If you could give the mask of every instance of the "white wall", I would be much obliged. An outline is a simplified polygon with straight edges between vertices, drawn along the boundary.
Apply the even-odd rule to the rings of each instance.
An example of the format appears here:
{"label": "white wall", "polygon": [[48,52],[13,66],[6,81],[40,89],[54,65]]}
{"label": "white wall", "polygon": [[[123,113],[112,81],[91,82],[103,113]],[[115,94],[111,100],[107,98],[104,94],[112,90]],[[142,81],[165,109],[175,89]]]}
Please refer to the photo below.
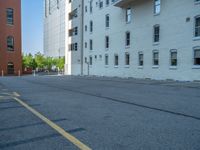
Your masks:
{"label": "white wall", "polygon": [[[200,14],[200,5],[195,5],[193,0],[192,1],[184,0],[181,1],[177,0],[161,0],[161,14],[156,16],[153,13],[153,0],[137,0],[131,5],[133,12],[131,24],[126,24],[125,19],[125,9],[115,7],[110,4],[107,8],[104,2],[104,6],[101,10],[96,4],[97,1],[93,0],[93,13],[90,15],[89,8],[89,4],[87,0],[84,1],[88,8],[88,12],[84,16],[84,24],[88,26],[88,31],[84,33],[84,42],[88,42],[88,48],[84,49],[84,57],[93,56],[93,63],[90,67],[90,74],[95,75],[130,77],[142,78],[163,79],[186,80],[200,80],[200,69],[193,69],[193,46],[200,46],[200,40],[193,40],[194,17]],[[169,54],[170,49],[177,49],[178,53],[178,64],[177,69],[170,69],[170,64],[169,60],[170,52]],[[160,25],[160,41],[158,45],[153,45],[153,27],[156,23]],[[159,67],[156,69],[152,67],[152,50],[159,50]],[[131,31],[131,44],[130,48],[125,49],[125,31]],[[138,52],[143,50],[144,56],[144,65],[142,70],[138,66]],[[125,52],[129,52],[130,56],[130,65],[128,69],[125,65]],[[110,14],[110,29],[105,29],[105,15]],[[110,40],[110,46],[109,50],[105,50],[105,36],[109,34]],[[114,67],[114,54],[119,54],[119,67]],[[89,21],[93,19],[94,29],[93,34],[89,33]],[[104,62],[104,55],[109,54],[109,66],[105,67]],[[89,51],[89,39],[93,39],[93,51]],[[84,74],[87,74],[87,66],[85,63],[84,68]],[[186,18],[190,18],[190,22],[186,22]],[[102,60],[99,59],[99,55],[102,55]],[[97,56],[97,60],[94,59],[95,54]]]}

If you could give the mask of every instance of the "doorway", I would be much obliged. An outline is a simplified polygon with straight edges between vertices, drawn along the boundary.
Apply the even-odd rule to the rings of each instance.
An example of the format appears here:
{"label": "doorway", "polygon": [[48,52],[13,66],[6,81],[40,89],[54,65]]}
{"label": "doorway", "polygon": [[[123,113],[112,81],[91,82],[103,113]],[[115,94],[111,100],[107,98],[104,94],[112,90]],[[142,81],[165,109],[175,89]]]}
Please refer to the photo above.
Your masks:
{"label": "doorway", "polygon": [[7,66],[7,74],[9,75],[13,75],[14,73],[14,64],[11,62],[9,62]]}

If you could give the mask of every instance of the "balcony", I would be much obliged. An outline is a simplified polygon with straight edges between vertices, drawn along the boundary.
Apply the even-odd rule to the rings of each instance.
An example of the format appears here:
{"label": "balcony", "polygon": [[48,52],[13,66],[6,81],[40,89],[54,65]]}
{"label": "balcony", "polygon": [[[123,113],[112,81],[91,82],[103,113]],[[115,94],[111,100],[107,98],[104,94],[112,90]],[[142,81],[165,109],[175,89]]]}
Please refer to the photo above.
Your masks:
{"label": "balcony", "polygon": [[124,8],[122,7],[127,7],[128,6],[136,0],[116,0],[116,3],[115,1],[114,6]]}

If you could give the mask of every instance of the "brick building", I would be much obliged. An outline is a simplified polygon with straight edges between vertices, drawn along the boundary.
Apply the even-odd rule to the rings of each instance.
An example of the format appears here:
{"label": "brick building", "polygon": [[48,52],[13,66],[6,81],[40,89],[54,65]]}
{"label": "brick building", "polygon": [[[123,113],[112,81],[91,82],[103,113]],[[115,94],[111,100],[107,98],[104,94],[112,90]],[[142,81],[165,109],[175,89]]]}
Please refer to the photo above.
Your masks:
{"label": "brick building", "polygon": [[21,0],[0,0],[0,72],[1,76],[4,75],[17,75],[21,74],[22,70],[22,62],[21,43]]}

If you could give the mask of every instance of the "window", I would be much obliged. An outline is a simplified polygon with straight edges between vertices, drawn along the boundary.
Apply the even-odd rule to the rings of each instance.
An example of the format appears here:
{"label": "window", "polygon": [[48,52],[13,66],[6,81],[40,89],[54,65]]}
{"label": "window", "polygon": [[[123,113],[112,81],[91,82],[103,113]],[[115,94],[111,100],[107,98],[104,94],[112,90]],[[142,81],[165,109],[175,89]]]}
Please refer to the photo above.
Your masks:
{"label": "window", "polygon": [[109,57],[106,53],[105,58],[105,65],[108,65],[109,63]]}
{"label": "window", "polygon": [[200,65],[200,47],[196,47],[198,48],[194,48],[194,65]]}
{"label": "window", "polygon": [[195,18],[195,37],[200,37],[200,16],[196,17]]}
{"label": "window", "polygon": [[143,58],[144,57],[142,52],[139,52],[138,56],[139,60],[138,58],[139,62],[138,63],[139,66],[143,66],[144,63]]}
{"label": "window", "polygon": [[87,42],[85,42],[85,48],[87,48]]}
{"label": "window", "polygon": [[109,15],[108,13],[105,17],[105,24],[106,28],[109,28],[110,20]]}
{"label": "window", "polygon": [[93,30],[93,21],[90,21],[90,31],[92,34]]}
{"label": "window", "polygon": [[13,25],[14,23],[14,10],[11,8],[7,8],[6,12],[7,14],[7,24],[9,25]]}
{"label": "window", "polygon": [[109,4],[109,1],[111,0],[106,0],[106,6],[110,5]]}
{"label": "window", "polygon": [[10,74],[8,75],[13,74],[14,74],[14,64],[11,62],[10,61],[7,65],[7,74]]}
{"label": "window", "polygon": [[127,47],[130,46],[130,32],[126,32],[126,45]]}
{"label": "window", "polygon": [[177,50],[170,50],[170,66],[177,66]]}
{"label": "window", "polygon": [[69,38],[71,36],[78,35],[78,27],[74,27],[74,28],[69,30]]}
{"label": "window", "polygon": [[126,11],[126,23],[130,23],[131,21],[131,8],[127,8]]}
{"label": "window", "polygon": [[78,49],[78,43],[74,43],[74,50],[77,51]]}
{"label": "window", "polygon": [[199,4],[200,2],[200,0],[195,0],[195,4]]}
{"label": "window", "polygon": [[90,39],[90,43],[89,41],[90,45],[90,50],[93,50],[93,40]]}
{"label": "window", "polygon": [[75,27],[74,30],[74,35],[78,35],[78,27]]}
{"label": "window", "polygon": [[87,25],[85,25],[85,31],[87,31]]}
{"label": "window", "polygon": [[154,42],[155,43],[159,42],[160,38],[160,26],[159,25],[155,25],[154,28],[154,40],[153,38]]}
{"label": "window", "polygon": [[130,65],[130,57],[129,53],[125,53],[125,65],[128,65],[126,66]]}
{"label": "window", "polygon": [[87,6],[85,6],[85,12],[87,12]]}
{"label": "window", "polygon": [[69,44],[69,51],[77,51],[78,49],[78,43],[71,43],[73,44]]}
{"label": "window", "polygon": [[69,20],[71,20],[77,17],[78,17],[78,10],[77,9],[73,10],[73,11],[69,13]]}
{"label": "window", "polygon": [[59,9],[60,5],[60,4],[59,0],[57,0],[57,9]]}
{"label": "window", "polygon": [[159,52],[157,51],[153,51],[153,64],[154,66],[158,66],[159,64]]}
{"label": "window", "polygon": [[114,57],[114,65],[117,66],[119,65],[119,61],[118,58],[119,60],[117,53]]}
{"label": "window", "polygon": [[161,10],[161,0],[154,0],[154,14],[159,14]]}
{"label": "window", "polygon": [[105,39],[105,48],[108,49],[109,47],[109,36],[106,36]]}
{"label": "window", "polygon": [[92,65],[93,64],[92,57],[91,55],[89,58],[89,65]]}
{"label": "window", "polygon": [[90,13],[92,13],[93,9],[92,3],[93,1],[94,0],[90,0]]}
{"label": "window", "polygon": [[10,36],[8,36],[7,39],[7,50],[10,51],[14,51],[14,37]]}
{"label": "window", "polygon": [[99,9],[103,8],[103,1],[100,1],[99,4]]}

